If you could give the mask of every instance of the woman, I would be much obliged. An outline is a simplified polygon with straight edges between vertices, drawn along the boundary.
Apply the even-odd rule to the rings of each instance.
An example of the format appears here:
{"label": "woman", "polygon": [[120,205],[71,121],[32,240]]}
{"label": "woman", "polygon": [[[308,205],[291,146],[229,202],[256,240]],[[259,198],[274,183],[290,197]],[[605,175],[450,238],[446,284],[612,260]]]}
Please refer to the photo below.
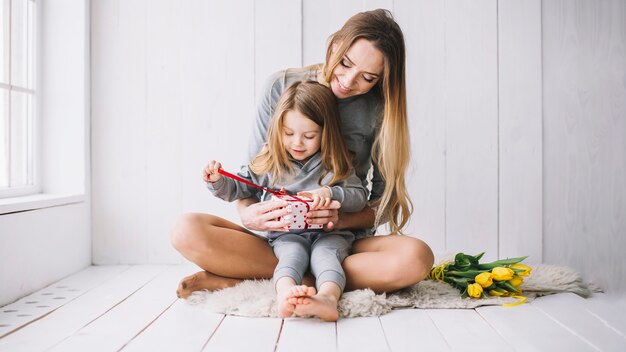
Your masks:
{"label": "woman", "polygon": [[[268,125],[278,98],[286,87],[297,80],[315,80],[330,87],[338,101],[343,134],[349,148],[354,154],[354,165],[357,176],[367,185],[367,174],[373,164],[370,204],[358,213],[340,213],[335,209],[312,211],[308,216],[311,223],[322,224],[328,229],[353,229],[356,237],[351,255],[346,258],[342,265],[346,275],[346,291],[364,288],[370,288],[378,293],[394,291],[418,282],[426,277],[433,264],[433,253],[426,243],[416,238],[398,235],[406,224],[411,212],[404,176],[409,160],[409,139],[406,107],[404,39],[401,30],[388,11],[379,9],[358,14],[350,18],[329,40],[325,63],[301,69],[284,71],[270,77],[258,107],[256,124],[249,150],[250,157],[256,155],[263,145]],[[246,279],[271,278],[278,261],[267,241],[248,230],[265,231],[278,230],[285,227],[285,222],[275,220],[288,213],[282,202],[261,202],[257,199],[250,198],[236,202],[244,228],[227,220],[206,214],[186,214],[177,221],[172,232],[172,244],[181,254],[205,270],[182,279],[177,292],[180,297],[186,297],[195,290],[214,290],[232,286]],[[386,236],[373,236],[373,228],[388,221],[393,234]],[[313,287],[312,277],[308,276],[304,282]]]}

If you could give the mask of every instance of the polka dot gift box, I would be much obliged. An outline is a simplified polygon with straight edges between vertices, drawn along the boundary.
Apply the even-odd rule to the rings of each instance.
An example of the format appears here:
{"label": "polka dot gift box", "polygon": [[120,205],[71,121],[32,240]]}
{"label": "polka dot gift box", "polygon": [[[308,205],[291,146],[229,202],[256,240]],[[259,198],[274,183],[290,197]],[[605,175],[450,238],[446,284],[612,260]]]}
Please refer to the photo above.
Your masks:
{"label": "polka dot gift box", "polygon": [[273,195],[271,199],[280,199],[288,201],[292,209],[292,213],[283,217],[285,219],[290,221],[290,225],[288,227],[290,231],[297,231],[313,229],[322,229],[324,225],[320,224],[306,224],[306,215],[309,209],[309,205],[303,202],[311,203],[312,201],[309,197],[298,196],[297,199],[289,195],[280,195],[282,196]]}

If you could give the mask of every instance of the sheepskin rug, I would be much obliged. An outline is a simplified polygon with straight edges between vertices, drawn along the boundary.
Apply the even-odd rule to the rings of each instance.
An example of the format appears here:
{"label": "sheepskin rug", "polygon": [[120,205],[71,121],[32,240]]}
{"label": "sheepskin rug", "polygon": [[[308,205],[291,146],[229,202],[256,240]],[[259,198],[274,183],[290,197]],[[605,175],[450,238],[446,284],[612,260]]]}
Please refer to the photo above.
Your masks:
{"label": "sheepskin rug", "polygon": [[[426,280],[407,288],[390,294],[375,294],[371,289],[363,289],[344,293],[339,303],[339,309],[340,317],[380,316],[398,308],[472,308],[488,305],[500,305],[506,303],[514,303],[518,299],[507,297],[492,297],[484,299],[461,298],[458,290],[447,284],[431,280]],[[188,304],[199,306],[212,312],[249,317],[277,317],[277,313],[274,289],[271,280],[247,280],[233,287],[213,292],[203,291],[197,291],[187,298]],[[522,286],[523,294],[529,301],[539,296],[563,292],[572,292],[587,298],[591,293],[589,288],[583,281],[580,275],[572,268],[542,264],[534,266],[531,274]]]}

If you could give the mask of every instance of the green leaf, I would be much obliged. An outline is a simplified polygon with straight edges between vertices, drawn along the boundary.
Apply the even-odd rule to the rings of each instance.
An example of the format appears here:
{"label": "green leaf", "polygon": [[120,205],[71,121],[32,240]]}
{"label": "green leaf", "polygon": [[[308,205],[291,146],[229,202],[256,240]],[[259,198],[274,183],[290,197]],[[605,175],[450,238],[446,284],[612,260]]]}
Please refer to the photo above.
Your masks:
{"label": "green leaf", "polygon": [[520,292],[517,288],[508,282],[506,281],[502,281],[498,283],[499,286],[505,289],[510,292],[517,293],[519,294]]}
{"label": "green leaf", "polygon": [[480,264],[478,265],[478,269],[492,269],[496,267],[512,265],[513,264],[518,263],[522,261],[528,257],[526,256],[523,257],[513,258],[498,260],[490,263]]}
{"label": "green leaf", "polygon": [[445,277],[444,278],[445,281],[453,284],[453,285],[465,288],[468,286],[468,282],[469,280],[465,278]]}
{"label": "green leaf", "polygon": [[464,271],[468,270],[471,266],[470,256],[468,256],[463,253],[457,253],[455,257],[455,259],[454,266],[455,266],[457,270]]}
{"label": "green leaf", "polygon": [[447,276],[462,277],[466,278],[473,279],[478,275],[481,273],[486,272],[484,269],[483,271],[477,270],[468,270],[466,271],[452,271],[444,272],[444,278],[447,274]]}

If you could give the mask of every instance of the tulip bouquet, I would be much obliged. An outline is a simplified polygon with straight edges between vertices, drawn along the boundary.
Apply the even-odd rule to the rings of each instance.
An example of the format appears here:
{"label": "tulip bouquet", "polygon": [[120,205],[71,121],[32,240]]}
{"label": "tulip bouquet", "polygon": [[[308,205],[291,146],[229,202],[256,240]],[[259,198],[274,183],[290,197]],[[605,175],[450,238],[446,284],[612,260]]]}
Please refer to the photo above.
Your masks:
{"label": "tulip bouquet", "polygon": [[522,291],[520,287],[523,282],[523,277],[529,276],[531,271],[530,267],[519,263],[528,257],[522,257],[498,260],[490,263],[479,263],[479,261],[484,254],[484,252],[474,256],[461,253],[456,254],[454,261],[445,262],[435,267],[430,271],[429,278],[445,282],[460,290],[462,297],[485,298],[489,295],[494,296],[510,296],[523,299],[518,304],[524,303],[525,298],[521,296]]}

